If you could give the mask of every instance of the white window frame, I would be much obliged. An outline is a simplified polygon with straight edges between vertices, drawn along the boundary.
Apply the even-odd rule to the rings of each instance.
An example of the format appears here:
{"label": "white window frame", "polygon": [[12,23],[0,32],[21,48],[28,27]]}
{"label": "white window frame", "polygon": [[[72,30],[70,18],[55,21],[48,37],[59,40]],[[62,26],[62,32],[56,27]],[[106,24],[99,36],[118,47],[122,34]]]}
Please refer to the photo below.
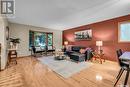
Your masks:
{"label": "white window frame", "polygon": [[119,22],[118,25],[118,42],[121,43],[130,43],[130,39],[129,41],[122,41],[120,40],[121,32],[121,24],[125,24],[130,23],[130,21],[126,21],[124,22]]}

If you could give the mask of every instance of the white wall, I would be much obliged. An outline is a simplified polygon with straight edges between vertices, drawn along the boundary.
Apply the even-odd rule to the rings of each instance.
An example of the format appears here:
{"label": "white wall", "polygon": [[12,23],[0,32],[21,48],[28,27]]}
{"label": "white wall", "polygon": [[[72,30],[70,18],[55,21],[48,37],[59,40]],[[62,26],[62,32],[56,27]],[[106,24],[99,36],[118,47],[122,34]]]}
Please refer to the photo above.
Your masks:
{"label": "white wall", "polygon": [[8,23],[6,18],[3,18],[0,14],[0,36],[1,50],[1,69],[4,69],[7,63],[7,45],[6,36],[5,31],[6,33],[6,26],[8,26]]}
{"label": "white wall", "polygon": [[61,49],[62,45],[62,31],[49,29],[45,28],[37,27],[26,25],[13,23],[9,23],[10,33],[10,37],[16,38],[20,38],[20,43],[18,47],[18,56],[27,56],[31,54],[29,50],[29,30],[37,31],[46,32],[53,32],[53,42],[55,43],[53,43],[56,48],[57,49]]}
{"label": "white wall", "polygon": [[[3,15],[1,15],[1,13],[0,14],[0,37],[1,51],[1,69],[5,69],[7,62],[7,57],[8,59],[7,54],[7,46],[6,33],[6,27],[8,26],[8,22],[5,16]],[[0,7],[0,12],[1,12],[1,5]],[[1,0],[0,0],[0,4],[1,4]]]}

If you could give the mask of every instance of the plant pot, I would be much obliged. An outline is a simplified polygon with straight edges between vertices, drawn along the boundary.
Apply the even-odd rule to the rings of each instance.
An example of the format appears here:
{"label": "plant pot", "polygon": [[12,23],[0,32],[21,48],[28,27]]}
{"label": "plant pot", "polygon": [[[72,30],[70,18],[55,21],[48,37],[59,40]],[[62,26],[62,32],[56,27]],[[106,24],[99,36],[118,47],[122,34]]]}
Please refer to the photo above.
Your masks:
{"label": "plant pot", "polygon": [[18,50],[16,49],[18,49],[18,44],[16,43],[14,43],[14,49]]}
{"label": "plant pot", "polygon": [[10,49],[14,49],[12,48],[14,47],[12,42],[10,42]]}
{"label": "plant pot", "polygon": [[10,42],[10,49],[16,49],[17,51],[18,47],[18,45],[19,44],[15,43]]}

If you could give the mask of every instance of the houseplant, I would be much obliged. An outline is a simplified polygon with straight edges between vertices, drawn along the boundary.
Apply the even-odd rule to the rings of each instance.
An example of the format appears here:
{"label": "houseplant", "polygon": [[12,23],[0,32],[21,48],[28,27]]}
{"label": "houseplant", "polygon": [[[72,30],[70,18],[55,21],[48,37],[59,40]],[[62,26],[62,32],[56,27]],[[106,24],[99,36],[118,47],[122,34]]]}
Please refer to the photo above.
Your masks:
{"label": "houseplant", "polygon": [[10,48],[13,49],[17,49],[18,47],[19,42],[20,44],[20,39],[18,38],[10,38]]}

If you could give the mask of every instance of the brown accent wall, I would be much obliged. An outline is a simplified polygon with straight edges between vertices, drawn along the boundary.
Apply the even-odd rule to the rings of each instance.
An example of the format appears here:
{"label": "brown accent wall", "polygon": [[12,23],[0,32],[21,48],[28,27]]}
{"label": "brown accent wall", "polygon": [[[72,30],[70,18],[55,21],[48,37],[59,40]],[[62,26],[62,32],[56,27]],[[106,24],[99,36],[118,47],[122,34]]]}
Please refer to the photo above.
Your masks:
{"label": "brown accent wall", "polygon": [[[63,42],[66,41],[68,41],[70,45],[76,45],[89,47],[88,46],[94,47],[92,48],[97,49],[96,45],[96,41],[98,40],[102,40],[103,42],[103,46],[102,48],[105,54],[107,59],[110,60],[115,61],[117,60],[116,53],[116,49],[120,48],[124,51],[130,51],[130,43],[118,43],[118,23],[121,22],[130,20],[130,15],[125,16],[121,17],[120,17],[104,21],[92,24],[86,25],[71,29],[65,30],[63,32]],[[92,40],[88,41],[87,40],[77,41],[74,39],[74,32],[77,31],[89,29],[90,27],[92,30]]]}

